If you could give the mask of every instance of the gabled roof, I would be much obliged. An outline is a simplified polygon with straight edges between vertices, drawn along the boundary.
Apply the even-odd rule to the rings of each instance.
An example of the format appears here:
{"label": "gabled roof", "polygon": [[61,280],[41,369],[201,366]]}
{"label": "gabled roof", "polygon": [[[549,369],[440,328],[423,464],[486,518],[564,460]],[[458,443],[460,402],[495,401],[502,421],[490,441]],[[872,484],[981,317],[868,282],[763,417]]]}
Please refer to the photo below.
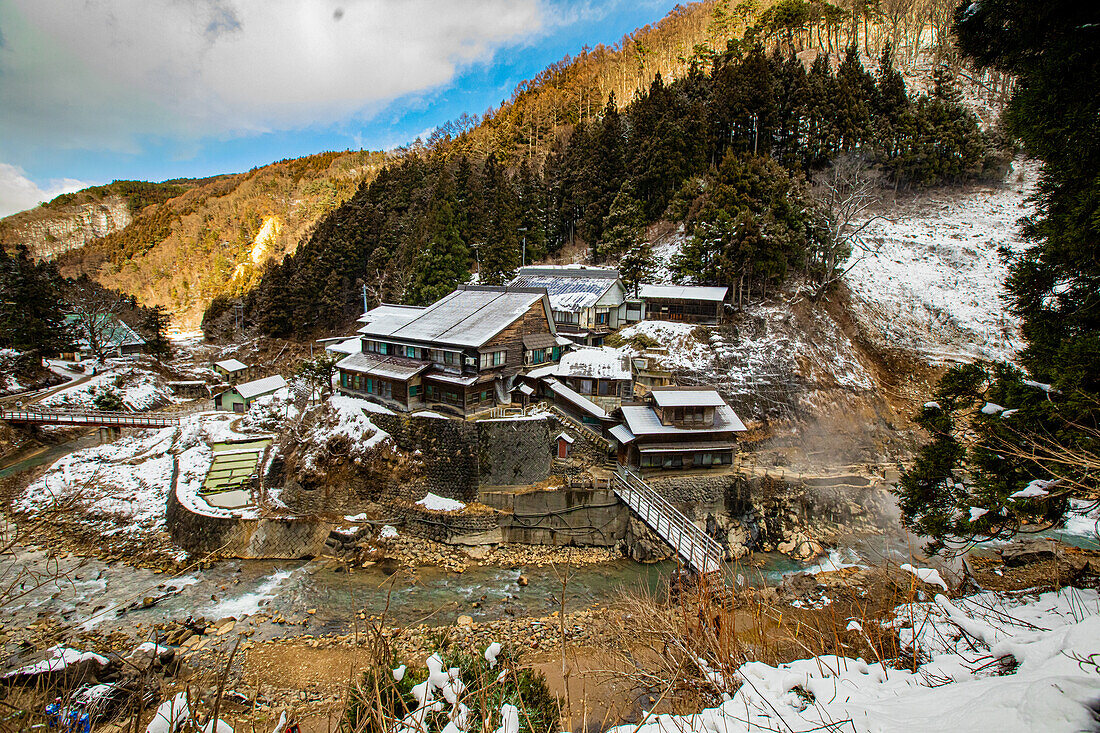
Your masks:
{"label": "gabled roof", "polygon": [[401,312],[391,312],[373,320],[359,329],[359,333],[369,338],[391,339],[465,347],[480,347],[524,315],[531,307],[546,295],[543,289],[477,286],[463,286],[424,309],[405,309]]}
{"label": "gabled roof", "polygon": [[630,355],[617,349],[609,347],[580,347],[563,355],[553,373],[559,376],[628,380],[632,378]]}
{"label": "gabled roof", "polygon": [[642,285],[639,290],[639,296],[643,299],[666,299],[693,300],[719,302],[725,299],[728,288],[724,287],[680,286],[648,285]]}
{"label": "gabled roof", "polygon": [[650,407],[642,405],[625,405],[620,408],[628,428],[635,436],[658,435],[699,435],[714,432],[740,432],[747,429],[731,407],[724,405],[716,408],[714,425],[707,427],[684,428],[662,424],[656,412]]}
{"label": "gabled roof", "polygon": [[556,395],[583,411],[599,419],[605,419],[609,417],[606,411],[590,400],[567,386],[555,380],[550,380],[547,385]]}
{"label": "gabled roof", "polygon": [[[90,317],[96,324],[95,329],[112,349],[126,346],[144,345],[146,341],[126,323],[113,314],[103,313]],[[65,315],[66,324],[75,327],[79,332],[82,327],[81,316],[74,314]],[[88,347],[90,340],[86,330],[76,339],[81,347]]]}
{"label": "gabled roof", "polygon": [[225,360],[214,362],[214,366],[219,367],[229,372],[241,371],[248,368],[248,366],[236,359],[228,359]]}
{"label": "gabled roof", "polygon": [[275,375],[241,384],[233,388],[245,399],[249,399],[273,392],[287,385],[286,380],[280,375]]}
{"label": "gabled roof", "polygon": [[401,358],[355,352],[336,363],[336,368],[370,376],[375,376],[394,379],[405,380],[422,372],[430,366],[430,362],[405,359]]}
{"label": "gabled roof", "polygon": [[727,404],[716,390],[710,389],[689,390],[677,389],[664,389],[656,388],[651,391],[651,395],[655,403],[662,407],[717,407]]}
{"label": "gabled roof", "polygon": [[361,315],[357,321],[364,324],[371,323],[384,319],[407,322],[417,315],[425,310],[425,307],[411,306],[395,304],[382,304]]}
{"label": "gabled roof", "polygon": [[545,288],[553,310],[569,312],[579,312],[596,304],[617,282],[621,285],[618,271],[610,268],[595,268],[574,265],[570,266],[521,267],[518,275],[509,286]]}

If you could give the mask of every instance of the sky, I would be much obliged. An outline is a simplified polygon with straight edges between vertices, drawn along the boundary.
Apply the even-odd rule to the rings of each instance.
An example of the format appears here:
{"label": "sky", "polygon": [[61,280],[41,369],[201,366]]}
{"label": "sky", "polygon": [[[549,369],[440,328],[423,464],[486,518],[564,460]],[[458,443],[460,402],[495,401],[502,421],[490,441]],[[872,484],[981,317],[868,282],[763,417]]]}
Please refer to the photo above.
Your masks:
{"label": "sky", "polygon": [[462,113],[479,114],[508,98],[516,85],[566,55],[599,43],[614,44],[635,28],[658,21],[677,3],[661,0],[203,0],[0,0],[0,217],[34,206],[59,194],[118,179],[159,180],[238,172],[278,160],[329,150],[393,148],[410,142]]}

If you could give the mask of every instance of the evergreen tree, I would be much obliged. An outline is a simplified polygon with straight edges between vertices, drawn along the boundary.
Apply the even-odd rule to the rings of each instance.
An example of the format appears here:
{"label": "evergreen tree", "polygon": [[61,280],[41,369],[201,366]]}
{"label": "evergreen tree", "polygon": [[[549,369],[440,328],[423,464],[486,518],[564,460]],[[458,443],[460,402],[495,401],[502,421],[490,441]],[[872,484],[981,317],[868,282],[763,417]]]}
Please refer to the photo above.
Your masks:
{"label": "evergreen tree", "polygon": [[480,249],[480,283],[488,285],[503,285],[513,278],[520,261],[519,223],[517,198],[505,171],[491,154],[486,162],[484,174],[487,209],[485,242]]}
{"label": "evergreen tree", "polygon": [[1020,318],[1027,345],[1018,357],[1032,379],[1010,366],[973,367],[948,373],[919,419],[933,437],[897,489],[906,524],[934,538],[933,550],[947,543],[1011,534],[1025,525],[1039,529],[1061,519],[1071,497],[1095,499],[1100,452],[1100,182],[1100,100],[1094,92],[1100,82],[1100,40],[1095,32],[1100,16],[1096,5],[1063,0],[1040,4],[1017,0],[985,0],[958,8],[955,18],[960,48],[979,65],[1014,74],[1018,83],[1004,116],[1009,129],[1043,164],[1037,212],[1027,223],[1023,232],[1035,244],[1013,260],[1006,286],[1012,309]]}
{"label": "evergreen tree", "polygon": [[634,195],[634,185],[628,180],[617,194],[603,223],[603,238],[596,248],[596,257],[601,261],[606,261],[638,246],[644,240],[645,226],[644,208]]}
{"label": "evergreen tree", "polygon": [[0,248],[0,347],[46,355],[56,354],[71,344],[71,335],[65,323],[64,305],[62,299],[62,279],[55,264],[33,261],[25,244],[19,244],[13,257]]}
{"label": "evergreen tree", "polygon": [[158,305],[146,310],[142,322],[142,328],[149,353],[160,360],[171,358],[171,346],[167,336],[167,331],[170,321],[167,309],[162,306]]}
{"label": "evergreen tree", "polygon": [[455,206],[454,193],[449,174],[443,170],[430,207],[426,216],[428,220],[425,245],[417,252],[413,277],[406,294],[406,301],[413,305],[428,305],[438,300],[469,279],[471,263],[469,249],[461,238],[457,218],[454,213]]}

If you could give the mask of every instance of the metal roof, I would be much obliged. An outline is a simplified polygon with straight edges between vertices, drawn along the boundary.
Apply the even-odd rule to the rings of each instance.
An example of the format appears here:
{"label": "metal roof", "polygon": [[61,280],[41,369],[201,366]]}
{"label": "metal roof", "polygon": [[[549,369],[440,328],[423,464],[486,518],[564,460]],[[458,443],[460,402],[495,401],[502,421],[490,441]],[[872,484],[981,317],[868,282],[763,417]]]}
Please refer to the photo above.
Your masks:
{"label": "metal roof", "polygon": [[663,425],[656,413],[651,407],[641,405],[625,405],[620,408],[627,425],[634,436],[655,435],[700,435],[710,432],[740,432],[746,430],[745,426],[730,406],[724,404],[716,408],[714,426],[686,428]]}
{"label": "metal roof", "polygon": [[441,373],[433,373],[424,375],[423,379],[428,379],[439,382],[461,386],[470,386],[476,383],[479,379],[478,375],[466,376],[460,376]]}
{"label": "metal roof", "polygon": [[630,357],[627,353],[611,347],[581,347],[562,356],[560,361],[553,373],[560,376],[622,380],[630,380],[632,377]]}
{"label": "metal roof", "polygon": [[[462,347],[480,347],[521,317],[546,294],[544,290],[464,286],[422,310],[385,315],[363,326],[358,332],[370,338],[380,338],[452,345]],[[548,323],[548,328],[553,329],[552,323]]]}
{"label": "metal roof", "polygon": [[545,349],[557,345],[557,337],[548,333],[541,333],[539,334],[529,334],[522,337],[523,346],[527,350]]}
{"label": "metal roof", "polygon": [[394,357],[369,354],[358,352],[348,356],[337,363],[336,368],[366,375],[402,380],[415,376],[429,367],[431,363]]}
{"label": "metal roof", "polygon": [[383,303],[376,307],[362,314],[357,321],[360,323],[370,323],[383,318],[411,318],[418,312],[425,310],[425,307]]}
{"label": "metal roof", "polygon": [[626,425],[619,424],[609,429],[609,433],[622,444],[626,444],[635,440],[635,436]]}
{"label": "metal roof", "polygon": [[230,372],[240,371],[248,368],[248,366],[236,359],[230,359],[214,362],[214,365]]}
{"label": "metal roof", "polygon": [[657,388],[651,391],[652,399],[661,407],[716,407],[727,404],[717,391],[711,389],[697,390],[682,390],[678,389],[666,390]]}
{"label": "metal roof", "polygon": [[249,399],[273,392],[287,385],[286,380],[280,375],[274,375],[238,385],[234,388],[241,397],[245,399]]}
{"label": "metal roof", "polygon": [[519,268],[517,273],[518,277],[531,276],[545,276],[579,278],[596,278],[619,279],[620,275],[619,271],[615,268],[598,267],[579,264],[569,264],[565,265],[544,265],[526,266]]}
{"label": "metal roof", "polygon": [[728,288],[724,287],[680,286],[648,285],[642,285],[639,290],[639,296],[643,299],[671,299],[708,301],[719,302],[725,299]]}
{"label": "metal roof", "polygon": [[591,269],[583,269],[521,268],[520,275],[511,282],[509,286],[545,288],[553,310],[568,312],[579,312],[596,304],[613,286],[618,279],[618,273],[614,270],[603,271],[599,274],[593,274]]}
{"label": "metal roof", "polygon": [[581,395],[567,386],[555,380],[550,380],[547,385],[557,396],[571,403],[576,407],[589,414],[600,419],[604,419],[608,418],[607,412],[592,401]]}

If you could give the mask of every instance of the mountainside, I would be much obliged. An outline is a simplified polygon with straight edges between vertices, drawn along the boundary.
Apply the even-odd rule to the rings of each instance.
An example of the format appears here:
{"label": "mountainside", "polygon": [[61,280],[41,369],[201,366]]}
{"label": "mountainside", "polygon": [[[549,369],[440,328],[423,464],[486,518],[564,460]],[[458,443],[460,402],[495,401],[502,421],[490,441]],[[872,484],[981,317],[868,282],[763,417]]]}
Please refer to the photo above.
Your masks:
{"label": "mountainside", "polygon": [[178,191],[176,196],[141,209],[124,228],[117,228],[57,258],[64,275],[90,274],[103,285],[136,296],[145,306],[165,306],[171,314],[174,327],[192,330],[211,299],[222,293],[243,293],[253,286],[267,261],[293,251],[317,220],[351,196],[361,182],[372,179],[384,158],[384,153],[340,152],[282,161],[241,174],[217,177]]}

